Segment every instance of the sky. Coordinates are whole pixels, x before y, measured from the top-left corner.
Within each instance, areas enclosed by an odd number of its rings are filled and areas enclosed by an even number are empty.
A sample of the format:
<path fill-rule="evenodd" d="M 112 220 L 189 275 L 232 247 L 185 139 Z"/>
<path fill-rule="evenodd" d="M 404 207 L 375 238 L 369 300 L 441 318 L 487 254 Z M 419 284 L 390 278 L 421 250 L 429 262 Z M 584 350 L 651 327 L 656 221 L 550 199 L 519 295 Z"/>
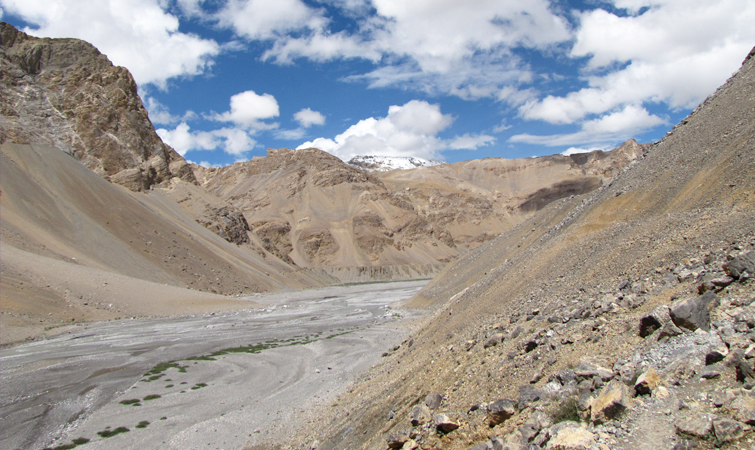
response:
<path fill-rule="evenodd" d="M 320 148 L 346 161 L 357 155 L 409 156 L 451 162 L 489 157 L 518 158 L 614 148 L 631 137 L 641 143 L 657 141 L 734 73 L 755 44 L 755 0 L 183 0 L 0 0 L 0 18 L 32 35 L 43 37 L 76 37 L 92 43 L 115 64 L 126 67 L 134 76 L 143 102 L 160 137 L 190 161 L 207 166 L 222 166 L 264 155 L 267 148 Z"/>

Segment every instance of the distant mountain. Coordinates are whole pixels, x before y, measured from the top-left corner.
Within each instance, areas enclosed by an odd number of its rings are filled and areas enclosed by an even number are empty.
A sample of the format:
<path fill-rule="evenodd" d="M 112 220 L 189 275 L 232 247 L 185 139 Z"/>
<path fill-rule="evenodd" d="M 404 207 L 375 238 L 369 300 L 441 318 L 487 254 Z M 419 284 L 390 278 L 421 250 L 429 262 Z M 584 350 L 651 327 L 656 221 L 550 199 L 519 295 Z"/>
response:
<path fill-rule="evenodd" d="M 356 156 L 349 160 L 347 164 L 368 171 L 378 171 L 382 172 L 400 169 L 403 170 L 413 169 L 419 167 L 426 167 L 446 164 L 443 161 L 429 160 L 423 158 L 415 157 L 387 156 Z"/>
<path fill-rule="evenodd" d="M 556 155 L 545 157 L 510 160 L 494 158 L 402 170 L 368 172 L 345 163 L 333 155 L 317 149 L 270 149 L 267 156 L 221 168 L 193 167 L 201 186 L 243 212 L 253 233 L 269 251 L 299 267 L 328 270 L 331 274 L 353 268 L 361 268 L 409 266 L 419 264 L 440 267 L 468 249 L 473 248 L 512 228 L 552 201 L 589 192 L 597 188 L 643 154 L 646 147 L 629 140 L 616 150 L 568 156 Z"/>

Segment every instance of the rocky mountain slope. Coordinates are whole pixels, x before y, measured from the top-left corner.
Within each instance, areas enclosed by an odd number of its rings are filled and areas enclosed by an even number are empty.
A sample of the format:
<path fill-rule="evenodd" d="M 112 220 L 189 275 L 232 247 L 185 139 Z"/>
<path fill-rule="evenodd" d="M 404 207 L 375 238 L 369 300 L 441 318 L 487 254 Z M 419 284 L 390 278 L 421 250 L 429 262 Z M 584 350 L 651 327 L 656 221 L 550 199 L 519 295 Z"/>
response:
<path fill-rule="evenodd" d="M 77 39 L 52 39 L 32 37 L 3 22 L 0 25 L 0 143 L 35 144 L 55 147 L 71 155 L 99 174 L 134 191 L 144 190 L 177 177 L 189 182 L 194 182 L 193 174 L 183 158 L 157 136 L 137 93 L 137 87 L 130 73 L 124 67 L 116 67 L 92 45 Z"/>
<path fill-rule="evenodd" d="M 366 172 L 344 163 L 334 156 L 316 149 L 269 150 L 267 156 L 221 168 L 210 169 L 194 166 L 195 174 L 203 187 L 243 212 L 254 234 L 263 241 L 266 249 L 300 267 L 326 269 L 332 273 L 349 268 L 426 266 L 430 273 L 468 249 L 478 245 L 513 227 L 550 202 L 596 189 L 643 153 L 644 148 L 632 140 L 615 150 L 580 155 L 508 160 L 496 158 L 389 172 Z"/>
<path fill-rule="evenodd" d="M 551 202 L 509 231 L 459 257 L 405 306 L 433 308 L 436 312 L 405 344 L 388 350 L 383 361 L 318 416 L 303 418 L 298 437 L 283 448 L 526 449 L 666 449 L 753 448 L 755 417 L 755 279 L 755 48 L 732 78 L 637 161 L 596 191 Z"/>

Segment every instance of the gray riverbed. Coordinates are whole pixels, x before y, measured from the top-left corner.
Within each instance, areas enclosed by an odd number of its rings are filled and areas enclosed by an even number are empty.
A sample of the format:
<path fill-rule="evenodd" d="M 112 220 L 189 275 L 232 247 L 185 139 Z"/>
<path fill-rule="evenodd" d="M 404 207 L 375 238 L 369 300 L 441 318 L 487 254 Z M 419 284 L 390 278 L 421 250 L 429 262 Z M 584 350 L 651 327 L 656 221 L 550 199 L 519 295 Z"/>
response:
<path fill-rule="evenodd" d="M 417 311 L 391 309 L 389 304 L 412 297 L 428 281 L 414 281 L 326 288 L 248 297 L 264 308 L 210 315 L 164 319 L 143 319 L 89 324 L 72 333 L 0 350 L 0 449 L 39 449 L 72 443 L 75 438 L 90 439 L 82 449 L 107 448 L 231 449 L 284 439 L 300 424 L 309 408 L 326 405 L 353 379 L 376 362 L 384 352 L 408 337 L 406 320 L 420 316 Z M 105 438 L 99 433 L 116 431 L 121 427 L 129 430 Z"/>

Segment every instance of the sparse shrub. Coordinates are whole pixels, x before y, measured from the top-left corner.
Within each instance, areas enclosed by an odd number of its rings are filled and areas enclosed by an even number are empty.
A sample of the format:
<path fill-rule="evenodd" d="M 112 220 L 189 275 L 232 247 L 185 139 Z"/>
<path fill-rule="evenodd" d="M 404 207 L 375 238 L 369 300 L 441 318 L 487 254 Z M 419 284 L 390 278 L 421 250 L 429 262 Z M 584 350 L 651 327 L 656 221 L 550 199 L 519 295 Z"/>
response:
<path fill-rule="evenodd" d="M 554 423 L 558 423 L 566 421 L 571 421 L 580 422 L 577 406 L 578 404 L 578 400 L 575 396 L 571 396 L 561 401 L 556 403 L 547 411 Z"/>
<path fill-rule="evenodd" d="M 156 399 L 161 398 L 161 395 L 157 394 L 152 394 L 144 397 L 144 400 L 147 401 Z"/>
<path fill-rule="evenodd" d="M 108 438 L 114 436 L 118 434 L 125 433 L 131 431 L 127 428 L 125 427 L 119 427 L 117 428 L 112 430 L 107 428 L 103 431 L 97 432 L 98 435 L 104 438 Z"/>
<path fill-rule="evenodd" d="M 141 421 L 134 427 L 142 429 L 147 427 L 150 423 L 151 422 L 145 421 Z"/>

